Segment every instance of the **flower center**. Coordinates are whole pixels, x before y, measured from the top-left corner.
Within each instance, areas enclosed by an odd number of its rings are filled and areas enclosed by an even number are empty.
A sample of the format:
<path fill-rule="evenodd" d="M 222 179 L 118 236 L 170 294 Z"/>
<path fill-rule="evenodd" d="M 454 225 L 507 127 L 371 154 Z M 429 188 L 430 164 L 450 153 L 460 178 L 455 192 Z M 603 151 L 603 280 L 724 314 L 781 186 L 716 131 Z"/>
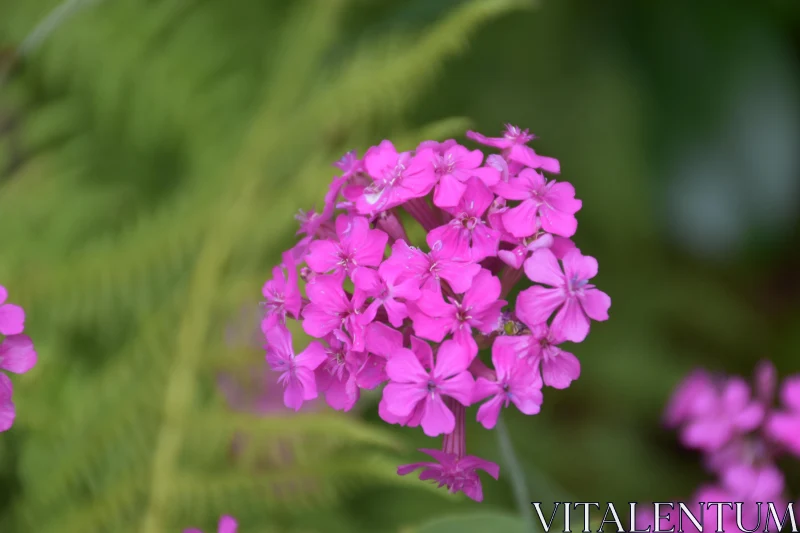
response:
<path fill-rule="evenodd" d="M 567 288 L 570 293 L 580 292 L 588 284 L 588 280 L 578 278 L 577 275 L 573 275 L 573 277 L 568 280 Z"/>
<path fill-rule="evenodd" d="M 478 219 L 476 217 L 466 214 L 462 214 L 458 217 L 462 227 L 471 231 L 476 227 L 478 223 Z"/>

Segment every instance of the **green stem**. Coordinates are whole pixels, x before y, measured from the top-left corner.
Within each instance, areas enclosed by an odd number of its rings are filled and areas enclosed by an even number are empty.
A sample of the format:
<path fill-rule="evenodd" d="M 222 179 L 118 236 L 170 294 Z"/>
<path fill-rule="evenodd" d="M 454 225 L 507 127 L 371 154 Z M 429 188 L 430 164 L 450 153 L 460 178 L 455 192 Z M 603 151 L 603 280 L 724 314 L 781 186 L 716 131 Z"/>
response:
<path fill-rule="evenodd" d="M 513 445 L 502 417 L 498 421 L 496 427 L 500 451 L 505 467 L 509 473 L 512 487 L 518 509 L 525 525 L 525 529 L 531 532 L 535 532 L 535 525 L 531 502 L 526 482 L 522 474 L 522 469 L 518 460 L 514 452 Z"/>

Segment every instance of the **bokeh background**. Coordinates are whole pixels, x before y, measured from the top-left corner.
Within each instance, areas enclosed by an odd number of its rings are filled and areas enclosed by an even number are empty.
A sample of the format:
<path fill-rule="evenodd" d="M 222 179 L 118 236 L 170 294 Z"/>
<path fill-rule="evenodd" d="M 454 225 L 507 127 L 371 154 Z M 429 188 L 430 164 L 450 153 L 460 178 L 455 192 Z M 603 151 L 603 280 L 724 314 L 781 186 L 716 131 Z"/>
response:
<path fill-rule="evenodd" d="M 211 531 L 223 512 L 239 517 L 242 532 L 423 532 L 431 520 L 457 515 L 488 531 L 473 513 L 519 512 L 495 432 L 469 426 L 469 452 L 502 463 L 501 480 L 484 479 L 485 503 L 478 504 L 393 473 L 397 464 L 420 460 L 415 447 L 438 447 L 417 430 L 385 426 L 376 416 L 377 397 L 363 397 L 357 409 L 343 416 L 317 404 L 297 415 L 286 411 L 265 368 L 257 324 L 261 286 L 293 238 L 296 210 L 320 204 L 340 154 L 390 138 L 407 150 L 423 139 L 462 138 L 467 127 L 495 136 L 507 121 L 533 130 L 537 152 L 561 159 L 563 178 L 573 183 L 583 203 L 575 242 L 601 263 L 597 285 L 612 296 L 611 318 L 573 350 L 582 362 L 582 377 L 565 391 L 546 390 L 542 414 L 535 417 L 504 415 L 529 495 L 535 501 L 647 501 L 687 497 L 707 478 L 696 454 L 685 451 L 661 424 L 663 407 L 678 380 L 696 366 L 749 376 L 758 360 L 772 359 L 782 377 L 800 371 L 800 61 L 800 4 L 795 0 L 638 1 L 392 0 L 160 0 L 3 0 L 0 11 L 0 280 L 27 311 L 27 332 L 36 342 L 40 362 L 31 373 L 14 378 L 18 421 L 0 440 L 0 529 L 1 533 L 176 531 L 193 525 Z M 794 496 L 800 493 L 800 467 L 784 464 Z"/>

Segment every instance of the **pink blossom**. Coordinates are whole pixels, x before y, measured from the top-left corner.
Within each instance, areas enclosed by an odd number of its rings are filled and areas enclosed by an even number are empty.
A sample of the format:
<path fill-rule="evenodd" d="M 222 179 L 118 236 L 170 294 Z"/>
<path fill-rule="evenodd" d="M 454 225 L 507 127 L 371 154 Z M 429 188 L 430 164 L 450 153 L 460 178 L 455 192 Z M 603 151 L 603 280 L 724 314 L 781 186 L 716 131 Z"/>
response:
<path fill-rule="evenodd" d="M 285 252 L 282 257 L 283 263 L 273 269 L 273 278 L 265 283 L 262 289 L 262 293 L 265 299 L 265 316 L 262 322 L 262 331 L 266 332 L 277 324 L 285 324 L 287 312 L 294 318 L 298 319 L 300 315 L 301 303 L 302 298 L 299 290 L 296 267 L 294 258 L 290 252 Z"/>
<path fill-rule="evenodd" d="M 764 416 L 764 407 L 752 399 L 750 390 L 745 380 L 738 378 L 728 378 L 720 387 L 715 387 L 714 396 L 701 395 L 698 399 L 698 403 L 693 406 L 691 416 L 681 432 L 683 443 L 689 447 L 710 451 L 717 451 L 733 437 L 751 431 L 760 425 Z"/>
<path fill-rule="evenodd" d="M 371 306 L 375 308 L 382 306 L 386 312 L 390 323 L 395 327 L 400 327 L 408 314 L 405 302 L 416 300 L 420 295 L 418 280 L 412 279 L 399 280 L 402 273 L 384 261 L 377 271 L 366 268 L 358 268 L 353 275 L 353 281 L 356 288 L 374 300 Z"/>
<path fill-rule="evenodd" d="M 559 345 L 565 340 L 555 336 L 553 331 L 545 324 L 538 324 L 533 326 L 528 325 L 530 333 L 526 335 L 512 336 L 501 336 L 494 340 L 493 349 L 498 349 L 515 353 L 517 357 L 525 359 L 538 373 L 540 368 L 544 385 L 558 389 L 565 389 L 580 376 L 580 363 L 574 355 L 561 349 Z"/>
<path fill-rule="evenodd" d="M 359 356 L 352 351 L 352 344 L 349 338 L 339 330 L 335 330 L 325 339 L 328 346 L 324 348 L 326 360 L 316 368 L 316 383 L 318 391 L 325 393 L 325 399 L 329 406 L 336 410 L 349 411 L 357 401 L 360 395 L 360 391 L 356 383 L 355 373 L 358 369 L 354 366 L 359 362 Z"/>
<path fill-rule="evenodd" d="M 425 434 L 432 437 L 452 432 L 455 427 L 455 417 L 445 404 L 442 397 L 450 397 L 465 405 L 470 405 L 474 381 L 472 376 L 467 370 L 472 358 L 466 350 L 454 341 L 446 341 L 439 348 L 432 371 L 426 370 L 412 350 L 404 349 L 396 351 L 387 362 L 386 371 L 391 381 L 383 391 L 387 409 L 395 416 L 403 417 L 410 415 L 418 404 L 423 404 L 421 425 Z"/>
<path fill-rule="evenodd" d="M 523 130 L 519 127 L 507 124 L 503 137 L 495 138 L 490 138 L 472 131 L 466 133 L 467 138 L 484 145 L 502 149 L 504 157 L 518 163 L 534 169 L 542 169 L 551 173 L 560 173 L 560 165 L 557 159 L 538 155 L 532 148 L 528 147 L 527 143 L 536 138 L 527 129 Z"/>
<path fill-rule="evenodd" d="M 238 524 L 236 520 L 230 516 L 225 515 L 220 518 L 218 525 L 218 533 L 237 533 Z M 193 528 L 188 529 L 184 529 L 183 533 L 202 533 L 201 529 Z"/>
<path fill-rule="evenodd" d="M 370 214 L 389 209 L 411 199 L 425 197 L 437 183 L 432 162 L 435 156 L 434 150 L 424 149 L 412 156 L 409 152 L 398 153 L 391 141 L 382 141 L 378 146 L 370 148 L 365 154 L 364 165 L 368 174 L 375 181 L 366 187 L 363 194 L 355 203 L 360 214 Z"/>
<path fill-rule="evenodd" d="M 717 401 L 717 391 L 711 376 L 705 370 L 697 369 L 682 380 L 673 393 L 667 405 L 665 413 L 665 422 L 668 427 L 675 428 L 681 424 L 690 421 L 695 417 L 711 410 Z"/>
<path fill-rule="evenodd" d="M 290 251 L 293 258 L 297 260 L 304 258 L 308 251 L 310 244 L 318 239 L 336 238 L 335 229 L 331 217 L 333 212 L 326 204 L 326 210 L 322 213 L 318 213 L 312 210 L 308 211 L 300 210 L 295 218 L 300 224 L 296 235 L 305 235 Z"/>
<path fill-rule="evenodd" d="M 783 408 L 772 413 L 767 423 L 766 430 L 770 438 L 782 445 L 793 454 L 800 457 L 800 376 L 794 376 L 785 380 L 780 391 L 780 396 Z"/>
<path fill-rule="evenodd" d="M 363 307 L 366 301 L 366 295 L 357 288 L 351 299 L 342 288 L 342 280 L 333 275 L 315 277 L 305 288 L 310 302 L 303 310 L 303 329 L 308 335 L 318 338 L 323 338 L 337 329 L 342 329 L 351 336 L 355 350 L 360 351 L 364 349 L 364 329 L 374 316 L 369 314 L 362 314 Z"/>
<path fill-rule="evenodd" d="M 408 415 L 398 415 L 393 413 L 389 406 L 392 399 L 384 394 L 378 406 L 379 415 L 381 419 L 390 424 L 397 424 L 413 428 L 420 426 L 427 404 L 424 402 L 419 402 Z M 434 360 L 433 351 L 430 345 L 426 342 L 414 336 L 410 336 L 410 349 L 416 357 L 419 363 L 426 372 L 431 373 L 434 368 Z M 389 337 L 384 347 L 387 352 L 387 359 L 392 357 L 392 354 L 404 349 L 402 343 L 403 339 L 393 338 Z"/>
<path fill-rule="evenodd" d="M 532 281 L 545 284 L 551 287 L 534 286 L 521 292 L 517 301 L 517 314 L 525 323 L 534 324 L 545 322 L 553 312 L 557 311 L 551 327 L 555 336 L 574 342 L 582 342 L 589 332 L 590 320 L 607 321 L 610 297 L 587 282 L 596 276 L 598 269 L 597 261 L 592 257 L 582 255 L 578 249 L 571 250 L 562 258 L 563 272 L 555 256 L 549 249 L 539 249 L 534 252 L 524 265 L 525 273 Z"/>
<path fill-rule="evenodd" d="M 358 158 L 357 151 L 353 150 L 346 153 L 335 163 L 332 165 L 338 168 L 343 172 L 342 177 L 347 178 L 366 171 L 362 160 Z"/>
<path fill-rule="evenodd" d="M 370 229 L 368 220 L 363 217 L 350 217 L 344 214 L 336 219 L 336 230 L 338 241 L 332 240 L 324 240 L 311 242 L 306 262 L 311 269 L 318 273 L 325 273 L 330 272 L 351 274 L 356 267 L 364 266 L 375 267 L 382 262 L 386 245 L 388 241 L 388 235 L 382 231 Z"/>
<path fill-rule="evenodd" d="M 514 237 L 526 237 L 534 234 L 537 229 L 537 218 L 539 218 L 541 226 L 544 231 L 566 237 L 571 237 L 577 230 L 577 221 L 574 215 L 582 206 L 582 202 L 574 198 L 575 194 L 574 186 L 566 182 L 547 181 L 541 174 L 531 169 L 523 169 L 517 178 L 512 178 L 507 182 L 499 182 L 494 187 L 495 193 L 508 200 L 520 200 L 521 204 L 506 211 L 503 216 L 504 225 Z"/>
<path fill-rule="evenodd" d="M 773 465 L 758 466 L 744 465 L 736 465 L 723 472 L 719 483 L 708 484 L 700 487 L 692 500 L 703 502 L 742 502 L 742 525 L 749 529 L 757 524 L 766 530 L 778 529 L 773 517 L 767 510 L 767 502 L 773 503 L 780 516 L 780 509 L 786 509 L 787 500 L 784 496 L 784 475 Z M 708 507 L 711 511 L 711 523 L 725 531 L 738 531 L 736 510 L 722 505 L 722 523 L 717 525 L 716 507 Z M 761 501 L 761 511 L 757 503 Z"/>
<path fill-rule="evenodd" d="M 5 338 L 0 345 L 0 369 L 6 370 L 18 374 L 22 374 L 27 372 L 34 367 L 37 361 L 37 355 L 32 341 L 27 335 L 12 335 Z"/>
<path fill-rule="evenodd" d="M 477 471 L 482 469 L 495 479 L 499 479 L 499 466 L 495 463 L 490 462 L 475 456 L 467 456 L 459 457 L 455 454 L 433 449 L 420 449 L 419 451 L 432 457 L 437 462 L 420 462 L 398 467 L 398 475 L 406 475 L 416 470 L 422 469 L 419 479 L 424 481 L 431 480 L 435 481 L 440 488 L 446 486 L 451 493 L 463 492 L 470 498 L 479 502 L 483 500 L 482 486 Z"/>
<path fill-rule="evenodd" d="M 298 411 L 304 402 L 317 398 L 317 390 L 314 372 L 327 358 L 324 347 L 318 342 L 312 342 L 304 351 L 296 356 L 294 352 L 291 333 L 284 326 L 277 326 L 267 332 L 266 360 L 273 370 L 282 373 L 278 381 L 285 386 L 284 401 L 286 406 Z"/>
<path fill-rule="evenodd" d="M 473 355 L 477 353 L 477 345 L 472 335 L 473 327 L 484 334 L 489 334 L 499 327 L 502 308 L 508 303 L 504 300 L 500 300 L 501 285 L 499 279 L 492 275 L 490 271 L 482 269 L 474 278 L 471 286 L 461 298 L 449 297 L 446 303 L 440 294 L 424 291 L 421 297 L 415 302 L 409 305 L 409 312 L 413 322 L 415 333 L 419 336 L 440 343 L 447 334 L 453 334 L 455 340 Z"/>
<path fill-rule="evenodd" d="M 523 413 L 527 415 L 533 415 L 539 413 L 543 400 L 542 389 L 542 382 L 537 369 L 531 367 L 526 360 L 519 358 L 513 348 L 495 342 L 492 351 L 492 361 L 497 376 L 492 380 L 481 377 L 477 378 L 472 400 L 476 402 L 492 397 L 478 409 L 477 419 L 485 428 L 490 429 L 495 427 L 501 409 L 512 403 Z"/>
<path fill-rule="evenodd" d="M 467 187 L 457 207 L 446 210 L 454 217 L 450 222 L 429 232 L 426 241 L 432 249 L 436 242 L 441 241 L 445 253 L 459 257 L 469 257 L 473 262 L 478 262 L 487 257 L 496 255 L 499 242 L 499 232 L 488 226 L 486 222 L 482 217 L 492 203 L 493 195 L 482 181 L 473 177 L 467 183 Z"/>
<path fill-rule="evenodd" d="M 0 334 L 5 335 L 15 335 L 23 332 L 24 328 L 25 314 L 23 309 L 19 306 L 14 304 L 5 303 L 9 292 L 0 284 Z"/>
<path fill-rule="evenodd" d="M 456 294 L 464 293 L 471 285 L 474 278 L 481 269 L 479 264 L 469 261 L 456 258 L 445 250 L 441 241 L 434 242 L 430 252 L 426 253 L 417 248 L 411 247 L 404 241 L 397 241 L 392 248 L 392 253 L 383 266 L 392 270 L 397 279 L 408 279 L 415 280 L 421 289 L 431 292 L 441 293 L 441 283 L 443 279 Z"/>
<path fill-rule="evenodd" d="M 0 372 L 0 432 L 4 432 L 11 428 L 16 416 L 15 406 L 12 399 L 13 393 L 13 388 L 12 383 L 8 376 Z"/>
<path fill-rule="evenodd" d="M 488 186 L 496 184 L 500 178 L 500 173 L 497 169 L 490 167 L 481 167 L 483 160 L 483 153 L 479 150 L 471 151 L 460 145 L 454 145 L 441 154 L 436 156 L 433 161 L 434 169 L 439 180 L 434 191 L 433 200 L 434 205 L 443 208 L 449 208 L 457 206 L 467 188 L 467 181 L 473 176 L 479 178 Z"/>

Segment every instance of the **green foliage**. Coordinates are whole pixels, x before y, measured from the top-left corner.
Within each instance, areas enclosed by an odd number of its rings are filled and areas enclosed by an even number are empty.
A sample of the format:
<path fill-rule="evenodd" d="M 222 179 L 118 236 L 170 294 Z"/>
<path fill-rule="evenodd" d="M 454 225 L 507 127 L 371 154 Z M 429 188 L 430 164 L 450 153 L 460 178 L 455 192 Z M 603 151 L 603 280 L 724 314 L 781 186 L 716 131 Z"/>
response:
<path fill-rule="evenodd" d="M 2 532 L 168 532 L 194 524 L 209 527 L 222 512 L 239 516 L 245 531 L 294 531 L 298 519 L 313 508 L 321 522 L 297 527 L 333 531 L 348 519 L 334 505 L 356 488 L 383 485 L 423 492 L 432 487 L 395 474 L 400 449 L 398 437 L 350 416 L 327 412 L 288 417 L 231 415 L 212 386 L 215 371 L 262 360 L 261 350 L 233 350 L 222 339 L 227 323 L 243 306 L 258 299 L 258 291 L 294 231 L 292 212 L 321 199 L 332 173 L 329 165 L 348 149 L 363 148 L 389 134 L 407 148 L 426 138 L 439 138 L 464 131 L 464 119 L 448 119 L 420 128 L 401 123 L 400 117 L 430 86 L 444 61 L 463 49 L 469 36 L 488 19 L 527 4 L 519 0 L 478 0 L 462 3 L 417 31 L 384 32 L 372 39 L 353 38 L 369 28 L 343 30 L 342 23 L 357 6 L 343 0 L 280 2 L 169 0 L 158 2 L 121 0 L 91 5 L 62 24 L 15 71 L 0 96 L 0 109 L 16 125 L 0 142 L 4 152 L 22 160 L 0 183 L 0 209 L 4 229 L 0 278 L 29 313 L 28 331 L 38 341 L 39 367 L 18 381 L 19 422 L 0 444 L 17 484 L 0 511 Z M 49 1 L 0 6 L 0 38 L 21 41 L 20 27 L 31 27 L 48 12 Z M 231 455 L 233 437 L 246 439 L 245 449 Z"/>

